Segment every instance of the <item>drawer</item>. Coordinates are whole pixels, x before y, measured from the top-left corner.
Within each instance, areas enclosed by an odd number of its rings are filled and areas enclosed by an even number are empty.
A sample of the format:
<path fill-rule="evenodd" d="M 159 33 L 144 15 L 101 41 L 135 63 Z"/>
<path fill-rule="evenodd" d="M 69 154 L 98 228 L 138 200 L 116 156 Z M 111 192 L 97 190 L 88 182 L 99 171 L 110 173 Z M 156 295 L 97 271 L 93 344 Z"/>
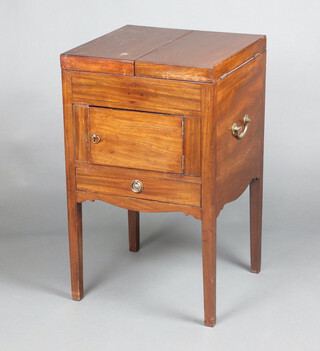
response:
<path fill-rule="evenodd" d="M 98 165 L 120 167 L 199 176 L 200 172 L 200 120 L 197 118 L 169 115 L 105 108 L 88 107 L 80 105 L 74 105 L 75 140 L 76 148 L 76 160 Z"/>
<path fill-rule="evenodd" d="M 106 194 L 157 201 L 162 202 L 200 207 L 200 197 L 201 185 L 199 184 L 167 179 L 162 178 L 161 173 L 158 176 L 146 174 L 149 172 L 142 172 L 112 167 L 99 167 L 80 168 L 76 168 L 76 189 L 80 191 L 85 191 L 102 194 Z"/>
<path fill-rule="evenodd" d="M 74 103 L 124 109 L 174 114 L 200 117 L 201 109 L 201 85 L 197 83 L 181 82 L 158 79 L 124 76 L 82 72 L 72 72 L 72 96 Z"/>

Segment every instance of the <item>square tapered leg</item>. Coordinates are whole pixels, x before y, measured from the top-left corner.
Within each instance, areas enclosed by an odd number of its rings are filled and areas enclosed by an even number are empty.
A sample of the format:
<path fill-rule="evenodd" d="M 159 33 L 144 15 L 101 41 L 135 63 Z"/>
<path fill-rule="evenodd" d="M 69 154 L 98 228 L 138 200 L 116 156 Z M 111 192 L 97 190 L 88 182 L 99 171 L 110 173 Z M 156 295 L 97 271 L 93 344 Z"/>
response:
<path fill-rule="evenodd" d="M 129 240 L 129 250 L 133 252 L 135 252 L 139 251 L 140 247 L 140 218 L 139 213 L 138 211 L 134 211 L 128 210 L 128 220 Z"/>
<path fill-rule="evenodd" d="M 262 207 L 263 187 L 263 183 L 262 179 L 254 179 L 250 184 L 250 241 L 251 263 L 251 272 L 255 273 L 259 273 L 261 268 L 261 245 L 262 223 Z"/>

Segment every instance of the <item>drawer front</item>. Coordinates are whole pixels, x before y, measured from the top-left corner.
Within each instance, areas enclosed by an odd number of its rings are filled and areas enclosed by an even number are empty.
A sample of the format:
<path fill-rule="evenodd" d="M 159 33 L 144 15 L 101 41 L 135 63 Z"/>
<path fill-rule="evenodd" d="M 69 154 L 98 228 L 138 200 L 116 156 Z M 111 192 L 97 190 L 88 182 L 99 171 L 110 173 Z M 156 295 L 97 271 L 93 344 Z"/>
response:
<path fill-rule="evenodd" d="M 161 178 L 161 173 L 158 178 L 147 175 L 146 172 L 141 172 L 132 170 L 116 169 L 113 167 L 90 167 L 86 168 L 76 168 L 76 188 L 80 191 L 85 191 L 102 194 L 108 194 L 127 197 L 158 201 L 162 202 L 200 207 L 200 195 L 201 185 L 198 184 L 166 179 Z"/>
<path fill-rule="evenodd" d="M 123 109 L 165 113 L 200 117 L 201 111 L 201 99 L 200 84 L 196 83 L 181 82 L 158 79 L 100 74 L 96 73 L 76 72 L 72 72 L 72 98 L 75 103 Z"/>
<path fill-rule="evenodd" d="M 94 164 L 116 166 L 176 173 L 183 173 L 183 164 L 182 160 L 183 152 L 182 117 L 162 115 L 129 111 L 99 108 L 89 108 L 90 131 L 90 135 L 96 135 L 98 139 L 96 143 L 92 140 L 90 149 L 91 161 Z"/>

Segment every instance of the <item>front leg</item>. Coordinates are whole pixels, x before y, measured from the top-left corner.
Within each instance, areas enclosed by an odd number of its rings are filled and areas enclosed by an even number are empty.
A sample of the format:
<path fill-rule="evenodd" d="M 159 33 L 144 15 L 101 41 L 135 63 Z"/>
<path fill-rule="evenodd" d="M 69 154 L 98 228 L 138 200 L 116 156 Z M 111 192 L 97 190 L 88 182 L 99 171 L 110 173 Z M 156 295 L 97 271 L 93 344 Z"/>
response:
<path fill-rule="evenodd" d="M 83 298 L 83 255 L 82 232 L 82 203 L 78 203 L 73 200 L 71 195 L 68 198 L 68 216 L 69 238 L 70 261 L 71 275 L 72 299 L 78 301 Z"/>

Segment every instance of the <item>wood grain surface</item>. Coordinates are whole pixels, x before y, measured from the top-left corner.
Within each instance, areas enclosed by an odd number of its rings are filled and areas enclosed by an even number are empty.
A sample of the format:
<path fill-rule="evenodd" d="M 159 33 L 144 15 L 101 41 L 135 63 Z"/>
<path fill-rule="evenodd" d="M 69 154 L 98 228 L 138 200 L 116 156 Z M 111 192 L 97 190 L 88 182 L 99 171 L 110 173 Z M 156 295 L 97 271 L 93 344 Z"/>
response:
<path fill-rule="evenodd" d="M 97 108 L 90 108 L 90 135 L 96 134 L 102 139 L 98 144 L 91 143 L 91 160 L 93 164 L 98 164 L 151 170 L 176 173 L 183 173 L 182 165 L 183 147 L 182 122 L 182 117 L 155 114 L 120 110 Z"/>
<path fill-rule="evenodd" d="M 250 237 L 251 271 L 258 274 L 261 266 L 263 163 L 266 45 L 266 38 L 262 35 L 254 35 L 165 29 L 149 27 L 126 26 L 120 29 L 61 55 L 63 93 L 69 239 L 72 293 L 73 299 L 80 300 L 83 296 L 82 229 L 82 202 L 100 200 L 128 210 L 129 251 L 138 251 L 140 243 L 140 212 L 181 212 L 202 220 L 202 242 L 204 307 L 204 325 L 213 327 L 216 322 L 216 252 L 217 218 L 224 205 L 240 196 L 250 183 Z M 247 114 L 251 119 L 245 136 L 241 139 L 235 138 L 230 131 L 233 124 L 244 127 L 243 117 Z M 133 192 L 131 186 L 133 179 L 143 183 L 143 190 L 139 193 Z M 91 142 L 91 134 L 97 134 L 102 139 L 96 144 Z"/>
<path fill-rule="evenodd" d="M 141 177 L 137 180 L 142 181 L 144 189 L 141 193 L 134 193 L 131 189 L 131 181 L 136 180 L 121 169 L 113 173 L 104 169 L 85 169 L 76 169 L 76 186 L 77 190 L 106 194 L 110 194 L 127 197 L 138 198 L 170 203 L 188 205 L 198 207 L 200 207 L 200 196 L 201 186 L 193 183 L 188 183 L 158 178 Z"/>
<path fill-rule="evenodd" d="M 160 28 L 128 25 L 64 53 L 61 56 L 61 65 L 62 69 L 134 76 L 138 76 L 205 82 L 217 81 L 220 77 L 234 69 L 257 54 L 265 50 L 266 44 L 266 38 L 262 35 L 241 34 Z"/>
<path fill-rule="evenodd" d="M 198 118 L 184 118 L 184 158 L 185 156 L 184 162 L 185 166 L 184 169 L 184 173 L 189 175 L 200 176 L 201 172 L 201 128 L 201 120 Z"/>
<path fill-rule="evenodd" d="M 192 31 L 186 35 L 143 56 L 137 59 L 135 65 L 135 75 L 139 76 L 196 81 L 216 81 L 224 74 L 232 70 L 251 58 L 256 54 L 265 50 L 265 36 L 257 35 L 228 33 L 197 31 Z"/>
<path fill-rule="evenodd" d="M 64 124 L 65 158 L 66 172 L 67 194 L 68 221 L 69 243 L 71 279 L 72 298 L 75 300 L 81 300 L 83 296 L 83 260 L 82 237 L 82 204 L 77 202 L 76 198 L 75 179 L 75 148 L 73 138 L 74 131 L 73 122 L 72 96 L 71 73 L 67 71 L 62 71 L 62 78 L 63 102 Z"/>
<path fill-rule="evenodd" d="M 89 122 L 89 107 L 85 105 L 81 105 L 73 104 L 73 120 L 74 132 L 75 154 L 75 160 L 86 162 L 90 162 L 90 145 Z"/>
<path fill-rule="evenodd" d="M 134 75 L 134 63 L 135 59 L 184 35 L 190 32 L 189 30 L 183 30 L 129 25 L 125 26 L 66 52 L 61 55 L 61 67 L 64 69 L 85 71 L 107 73 L 127 75 Z"/>
<path fill-rule="evenodd" d="M 133 178 L 146 177 L 150 178 L 163 179 L 179 181 L 184 182 L 188 182 L 196 184 L 201 184 L 201 177 L 196 176 L 192 176 L 181 174 L 170 173 L 136 169 L 124 168 L 109 166 L 95 165 L 88 163 L 77 161 L 75 161 L 75 168 L 85 168 L 95 170 L 105 170 L 105 172 L 117 173 L 117 172 L 126 174 Z"/>
<path fill-rule="evenodd" d="M 62 55 L 60 59 L 61 63 L 61 67 L 66 70 L 81 71 L 85 71 L 103 73 L 115 74 L 133 76 L 134 74 L 134 62 L 126 60 L 112 60 L 108 59 L 87 57 L 75 56 L 66 56 Z"/>
<path fill-rule="evenodd" d="M 92 201 L 99 200 L 122 208 L 142 212 L 181 212 L 187 215 L 192 215 L 196 219 L 201 219 L 201 208 L 187 205 L 182 205 L 157 201 L 135 198 L 121 196 L 97 193 L 86 191 L 76 191 L 76 198 L 79 203 L 86 201 Z"/>
<path fill-rule="evenodd" d="M 204 310 L 204 325 L 212 327 L 216 324 L 216 217 L 217 219 L 216 198 L 217 191 L 216 184 L 216 153 L 217 149 L 216 126 L 217 121 L 214 115 L 214 100 L 216 87 L 213 85 L 203 85 L 202 90 L 203 97 L 202 104 L 203 117 L 202 115 L 201 142 L 202 152 L 201 167 L 202 189 L 201 187 L 202 215 L 202 249 L 203 271 Z"/>
<path fill-rule="evenodd" d="M 265 54 L 262 54 L 254 60 L 240 68 L 216 84 L 217 89 L 216 100 L 217 138 L 217 196 L 218 208 L 221 209 L 223 205 L 238 198 L 254 178 L 260 178 L 262 175 L 263 153 L 264 127 L 264 101 L 265 79 Z M 252 119 L 249 124 L 247 133 L 243 139 L 237 140 L 231 133 L 231 127 L 235 121 L 238 125 L 243 127 L 243 118 L 246 113 Z"/>
<path fill-rule="evenodd" d="M 196 83 L 180 82 L 146 78 L 117 76 L 113 75 L 99 74 L 83 72 L 72 72 L 73 96 L 73 102 L 75 103 L 115 108 L 124 109 L 167 113 L 191 116 L 201 116 L 201 106 L 200 85 Z"/>

